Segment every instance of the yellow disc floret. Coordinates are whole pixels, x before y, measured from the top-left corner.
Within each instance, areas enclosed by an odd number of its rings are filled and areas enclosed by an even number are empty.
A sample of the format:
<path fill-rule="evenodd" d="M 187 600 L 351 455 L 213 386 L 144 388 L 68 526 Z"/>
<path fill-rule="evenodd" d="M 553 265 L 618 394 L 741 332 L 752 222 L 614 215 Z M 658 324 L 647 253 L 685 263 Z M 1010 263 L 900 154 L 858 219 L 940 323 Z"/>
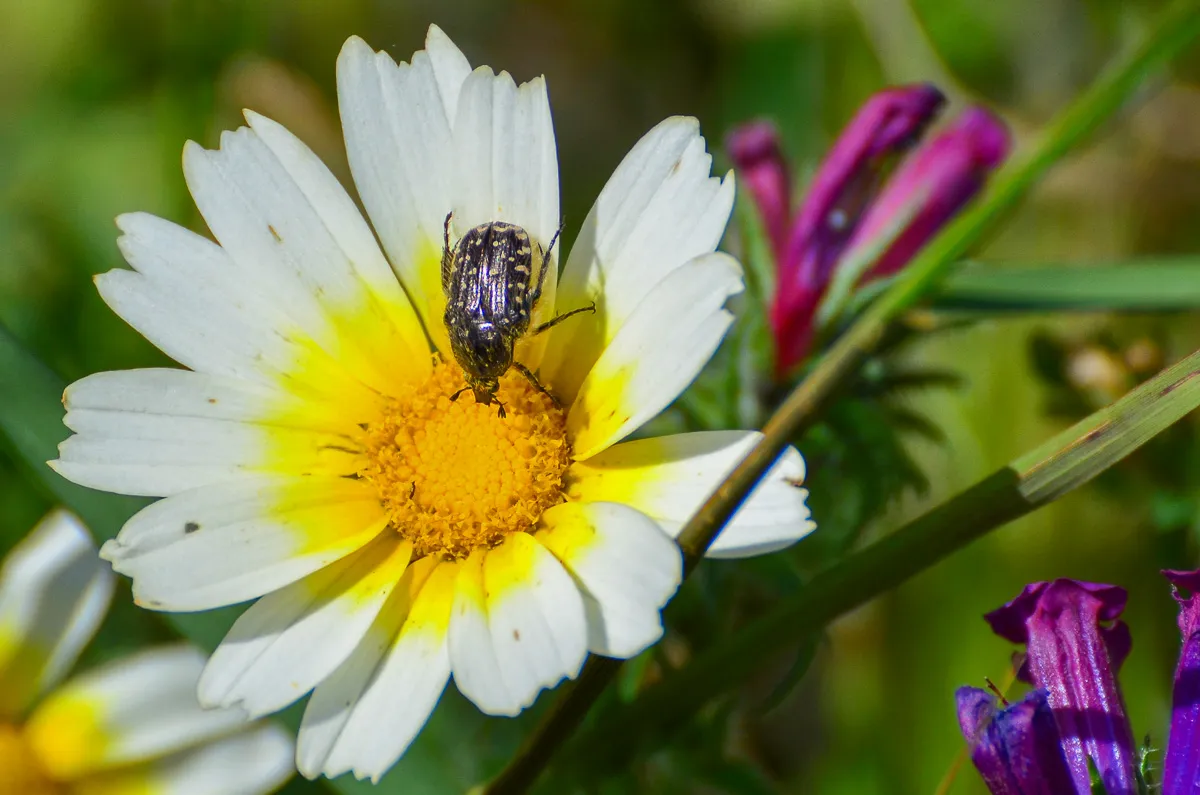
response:
<path fill-rule="evenodd" d="M 563 479 L 570 460 L 563 412 L 514 369 L 502 378 L 497 396 L 507 415 L 501 418 L 496 406 L 479 405 L 469 389 L 456 400 L 450 398 L 465 386 L 461 371 L 455 364 L 439 362 L 429 380 L 392 400 L 382 420 L 367 426 L 367 464 L 359 475 L 378 489 L 394 529 L 414 544 L 414 558 L 434 554 L 451 559 L 465 557 L 475 548 L 497 546 L 508 534 L 531 531 L 544 511 L 563 500 Z"/>
<path fill-rule="evenodd" d="M 0 723 L 0 793 L 9 793 L 25 795 L 57 795 L 62 791 L 42 770 L 31 748 L 22 735 L 20 728 Z"/>

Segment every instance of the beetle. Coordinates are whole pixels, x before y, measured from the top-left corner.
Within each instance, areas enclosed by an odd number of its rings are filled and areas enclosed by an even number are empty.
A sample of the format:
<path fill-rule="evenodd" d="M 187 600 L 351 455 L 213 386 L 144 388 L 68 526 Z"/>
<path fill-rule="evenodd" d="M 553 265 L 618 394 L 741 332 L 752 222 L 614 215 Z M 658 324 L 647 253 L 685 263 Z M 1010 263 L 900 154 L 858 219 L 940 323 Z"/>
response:
<path fill-rule="evenodd" d="M 514 367 L 538 390 L 549 397 L 556 407 L 562 408 L 557 399 L 524 364 L 514 359 L 514 346 L 530 329 L 532 315 L 540 300 L 552 252 L 562 230 L 561 224 L 544 252 L 539 244 L 536 258 L 530 237 L 524 228 L 497 220 L 473 226 L 453 247 L 450 240 L 452 213 L 446 216 L 441 270 L 442 286 L 447 302 L 443 317 L 453 354 L 464 374 L 467 385 L 450 397 L 453 401 L 469 388 L 478 402 L 484 405 L 497 404 L 500 418 L 506 416 L 504 407 L 496 397 L 500 377 Z M 575 314 L 596 311 L 594 302 L 589 306 L 571 310 L 535 327 L 531 334 L 540 334 Z"/>

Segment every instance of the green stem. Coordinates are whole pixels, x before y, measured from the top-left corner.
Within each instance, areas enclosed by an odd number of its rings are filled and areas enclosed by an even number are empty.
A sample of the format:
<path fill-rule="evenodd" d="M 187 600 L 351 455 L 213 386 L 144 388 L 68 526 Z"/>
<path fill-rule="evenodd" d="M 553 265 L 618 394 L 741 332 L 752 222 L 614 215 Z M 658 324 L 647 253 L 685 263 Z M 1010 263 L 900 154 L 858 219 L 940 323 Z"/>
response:
<path fill-rule="evenodd" d="M 685 556 L 685 575 L 692 571 L 718 533 L 783 450 L 809 426 L 829 399 L 854 373 L 880 342 L 892 320 L 924 296 L 957 261 L 1018 203 L 1049 167 L 1094 131 L 1123 104 L 1145 77 L 1180 52 L 1200 30 L 1200 0 L 1177 0 L 1161 14 L 1150 32 L 1134 51 L 1116 63 L 1046 129 L 1039 143 L 996 175 L 982 199 L 954 220 L 918 255 L 892 287 L 873 304 L 832 347 L 815 369 L 790 395 L 763 428 L 763 438 L 708 499 L 682 530 L 678 540 Z M 523 749 L 500 776 L 483 788 L 484 795 L 510 795 L 525 792 L 565 738 L 563 733 L 576 727 L 619 666 L 594 661 L 584 670 L 590 687 L 574 689 L 561 698 L 549 720 L 537 728 Z M 937 559 L 928 557 L 925 566 Z"/>

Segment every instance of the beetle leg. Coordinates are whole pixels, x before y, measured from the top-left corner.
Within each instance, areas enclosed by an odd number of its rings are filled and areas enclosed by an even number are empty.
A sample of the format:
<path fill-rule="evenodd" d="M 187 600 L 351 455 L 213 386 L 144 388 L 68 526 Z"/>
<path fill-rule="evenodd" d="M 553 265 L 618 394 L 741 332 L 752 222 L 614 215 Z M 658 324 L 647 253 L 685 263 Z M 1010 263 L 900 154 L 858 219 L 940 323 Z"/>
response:
<path fill-rule="evenodd" d="M 534 329 L 533 335 L 537 335 L 551 328 L 574 315 L 585 312 L 596 312 L 596 306 L 594 300 L 589 306 L 572 310 L 557 316 L 546 322 L 541 324 Z"/>
<path fill-rule="evenodd" d="M 561 410 L 562 406 L 557 397 L 550 392 L 526 366 L 519 362 L 514 361 L 512 365 L 517 370 L 540 392 L 548 397 L 556 408 Z"/>
<path fill-rule="evenodd" d="M 442 255 L 441 270 L 441 280 L 444 293 L 448 296 L 449 290 L 449 286 L 453 269 L 453 254 L 450 245 L 450 230 L 453 213 L 452 210 L 446 217 L 444 223 L 444 246 Z"/>
<path fill-rule="evenodd" d="M 546 276 L 550 263 L 550 257 L 554 247 L 563 229 L 564 221 L 560 219 L 560 224 L 553 236 L 547 249 L 542 253 L 541 260 L 542 260 L 537 284 L 531 296 L 530 305 L 531 308 L 535 307 L 540 299 L 542 292 Z"/>
<path fill-rule="evenodd" d="M 484 401 L 480 401 L 477 395 L 476 399 L 477 403 L 481 402 L 485 405 L 489 405 L 494 401 L 498 407 L 498 416 L 502 419 L 507 416 L 503 403 L 497 398 L 495 394 L 489 394 L 484 397 L 490 398 Z M 452 402 L 456 402 L 460 395 L 469 390 L 473 390 L 473 386 L 467 385 L 453 393 L 448 399 Z M 520 365 L 517 365 L 531 378 L 534 377 Z M 545 390 L 535 380 L 535 385 L 544 392 Z M 550 393 L 546 392 L 547 396 Z"/>

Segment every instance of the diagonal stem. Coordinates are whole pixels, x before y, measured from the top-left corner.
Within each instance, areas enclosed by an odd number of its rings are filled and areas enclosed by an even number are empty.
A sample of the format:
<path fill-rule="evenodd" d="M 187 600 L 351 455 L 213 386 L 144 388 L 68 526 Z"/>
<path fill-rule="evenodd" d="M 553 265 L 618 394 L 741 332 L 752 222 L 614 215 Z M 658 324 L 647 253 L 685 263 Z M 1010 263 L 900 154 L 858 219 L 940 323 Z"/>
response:
<path fill-rule="evenodd" d="M 1177 0 L 1162 12 L 1139 46 L 1113 65 L 1044 130 L 1040 140 L 1022 157 L 1018 157 L 995 176 L 983 198 L 955 219 L 918 255 L 889 290 L 870 306 L 832 347 L 808 377 L 788 397 L 763 428 L 763 438 L 708 499 L 682 530 L 678 540 L 685 556 L 685 576 L 693 570 L 717 534 L 785 448 L 809 427 L 835 391 L 847 381 L 878 345 L 893 320 L 927 294 L 951 268 L 1021 200 L 1050 167 L 1089 136 L 1120 109 L 1146 77 L 1182 51 L 1200 31 L 1200 0 Z M 574 688 L 562 694 L 547 720 L 538 727 L 506 769 L 481 790 L 481 795 L 513 795 L 526 792 L 563 742 L 567 739 L 619 668 L 619 663 L 592 658 Z M 938 559 L 937 550 L 931 550 L 926 566 Z"/>

